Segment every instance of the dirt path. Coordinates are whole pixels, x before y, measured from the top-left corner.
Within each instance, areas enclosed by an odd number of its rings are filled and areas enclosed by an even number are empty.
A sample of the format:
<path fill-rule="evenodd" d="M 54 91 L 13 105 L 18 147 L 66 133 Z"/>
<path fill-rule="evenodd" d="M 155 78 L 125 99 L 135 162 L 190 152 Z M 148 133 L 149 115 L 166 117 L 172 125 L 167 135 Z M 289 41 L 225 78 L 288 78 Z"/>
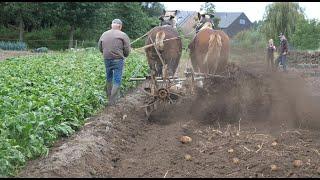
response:
<path fill-rule="evenodd" d="M 288 74 L 264 72 L 259 65 L 249 67 L 245 65 L 241 68 L 248 73 L 243 76 L 246 81 L 239 81 L 214 82 L 208 91 L 211 95 L 202 97 L 201 93 L 197 96 L 187 99 L 173 107 L 169 107 L 165 113 L 157 112 L 151 118 L 151 122 L 145 119 L 143 109 L 139 108 L 143 99 L 142 92 L 135 90 L 122 99 L 115 107 L 109 107 L 88 122 L 82 129 L 71 137 L 58 141 L 46 157 L 30 161 L 17 177 L 301 177 L 320 177 L 320 149 L 319 130 L 311 130 L 309 126 L 318 127 L 320 114 L 316 113 L 320 104 L 320 99 L 312 98 L 312 102 L 304 96 L 306 92 L 301 80 L 293 73 Z M 184 144 L 180 142 L 181 136 L 188 136 L 192 138 L 191 143 Z M 246 116 L 240 113 L 244 109 L 248 112 Z"/>

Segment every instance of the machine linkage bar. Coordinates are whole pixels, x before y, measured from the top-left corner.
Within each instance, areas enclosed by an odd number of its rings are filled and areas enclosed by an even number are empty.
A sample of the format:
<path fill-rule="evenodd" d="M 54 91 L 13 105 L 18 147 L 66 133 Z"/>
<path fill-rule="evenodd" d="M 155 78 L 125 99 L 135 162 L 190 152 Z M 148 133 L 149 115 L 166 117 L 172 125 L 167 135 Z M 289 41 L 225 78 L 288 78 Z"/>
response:
<path fill-rule="evenodd" d="M 137 77 L 133 78 L 130 78 L 129 81 L 143 81 L 148 79 L 150 77 Z M 169 78 L 170 80 L 174 79 L 178 79 L 180 77 L 174 77 L 170 76 Z M 164 78 L 160 77 L 156 77 L 156 80 L 161 80 Z"/>

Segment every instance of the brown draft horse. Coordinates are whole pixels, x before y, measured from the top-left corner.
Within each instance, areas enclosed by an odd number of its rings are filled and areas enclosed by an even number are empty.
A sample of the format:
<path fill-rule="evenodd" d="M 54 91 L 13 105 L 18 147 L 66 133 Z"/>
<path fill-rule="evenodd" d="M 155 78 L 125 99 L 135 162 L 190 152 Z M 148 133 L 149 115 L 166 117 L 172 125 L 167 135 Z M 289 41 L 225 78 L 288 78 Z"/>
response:
<path fill-rule="evenodd" d="M 230 47 L 229 42 L 229 38 L 227 34 L 220 30 L 216 30 L 212 29 L 212 26 L 210 22 L 206 22 L 195 36 L 193 40 L 189 45 L 191 61 L 194 71 L 195 72 L 209 74 L 218 74 L 224 71 L 225 67 L 228 63 Z"/>
<path fill-rule="evenodd" d="M 149 45 L 155 42 L 155 47 L 153 46 L 146 48 L 145 50 L 148 62 L 150 69 L 154 71 L 156 76 L 174 76 L 180 60 L 182 52 L 182 42 L 180 38 L 179 39 L 179 34 L 175 27 L 174 16 L 166 17 L 162 16 L 159 18 L 161 22 L 160 26 L 154 27 L 149 33 L 145 42 L 145 45 Z M 164 75 L 163 72 L 164 66 L 163 68 L 163 63 L 167 65 L 168 74 Z M 162 60 L 164 61 L 162 64 Z M 171 39 L 173 40 L 166 40 Z"/>

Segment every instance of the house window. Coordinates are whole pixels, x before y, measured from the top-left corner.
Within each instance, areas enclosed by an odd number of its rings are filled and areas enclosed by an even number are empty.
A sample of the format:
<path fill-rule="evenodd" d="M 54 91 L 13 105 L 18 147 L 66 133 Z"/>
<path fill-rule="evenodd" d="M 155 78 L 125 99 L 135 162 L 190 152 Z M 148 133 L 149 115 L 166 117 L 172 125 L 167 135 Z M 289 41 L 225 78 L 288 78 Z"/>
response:
<path fill-rule="evenodd" d="M 240 19 L 240 23 L 239 21 L 240 24 L 245 24 L 245 20 L 244 19 Z"/>

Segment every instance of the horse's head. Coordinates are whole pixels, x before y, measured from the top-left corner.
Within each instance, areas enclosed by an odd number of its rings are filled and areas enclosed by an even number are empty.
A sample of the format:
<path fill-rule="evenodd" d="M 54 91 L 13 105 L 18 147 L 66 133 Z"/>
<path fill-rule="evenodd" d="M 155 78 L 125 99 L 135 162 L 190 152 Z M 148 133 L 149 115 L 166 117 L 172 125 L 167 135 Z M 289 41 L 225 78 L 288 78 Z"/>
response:
<path fill-rule="evenodd" d="M 158 19 L 161 21 L 160 24 L 161 26 L 166 25 L 167 25 L 171 26 L 175 28 L 176 26 L 176 24 L 175 17 L 171 15 L 169 16 L 162 16 Z"/>
<path fill-rule="evenodd" d="M 198 19 L 199 21 L 197 26 L 196 27 L 198 31 L 202 29 L 209 28 L 213 29 L 214 28 L 213 25 L 212 18 L 215 16 L 211 14 L 202 14 L 198 13 Z"/>
<path fill-rule="evenodd" d="M 212 14 L 200 14 L 198 11 L 198 19 L 199 21 L 205 23 L 203 22 L 207 22 L 212 21 L 212 20 L 214 17 L 214 15 Z"/>

